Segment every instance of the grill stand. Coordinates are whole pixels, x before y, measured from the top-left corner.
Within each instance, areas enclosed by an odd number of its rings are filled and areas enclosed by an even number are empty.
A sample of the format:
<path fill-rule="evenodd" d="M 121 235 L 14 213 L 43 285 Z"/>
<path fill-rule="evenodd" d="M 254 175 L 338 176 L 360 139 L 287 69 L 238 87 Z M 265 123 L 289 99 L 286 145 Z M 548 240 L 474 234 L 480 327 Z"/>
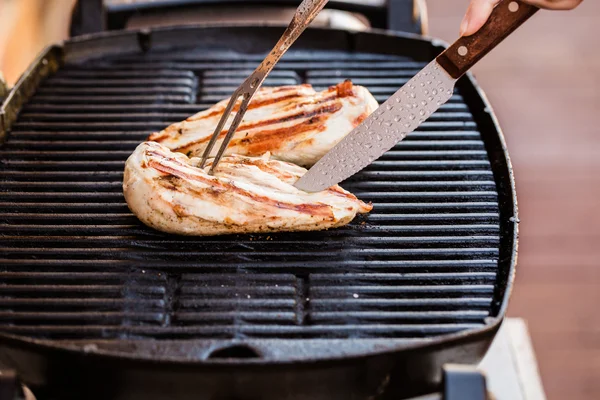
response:
<path fill-rule="evenodd" d="M 424 396 L 407 400 L 487 400 L 486 380 L 484 375 L 475 368 L 456 365 L 446 365 L 443 369 L 443 393 L 434 393 Z M 20 388 L 15 371 L 11 370 L 0 370 L 0 400 L 35 400 L 31 395 L 27 396 Z"/>

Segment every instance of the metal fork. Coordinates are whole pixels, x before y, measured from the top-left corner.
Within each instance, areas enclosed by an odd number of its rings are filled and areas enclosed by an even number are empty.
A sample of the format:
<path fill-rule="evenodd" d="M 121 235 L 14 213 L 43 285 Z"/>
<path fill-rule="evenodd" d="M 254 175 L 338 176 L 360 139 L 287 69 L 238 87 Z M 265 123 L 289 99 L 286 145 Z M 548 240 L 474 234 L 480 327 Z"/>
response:
<path fill-rule="evenodd" d="M 236 90 L 233 94 L 214 132 L 202 157 L 200 168 L 204 167 L 216 142 L 238 99 L 243 98 L 238 111 L 220 147 L 209 172 L 212 175 L 242 120 L 254 95 L 277 63 L 289 48 L 297 39 L 325 6 L 328 0 L 304 0 L 297 9 L 288 27 L 273 49 L 256 69 Z"/>

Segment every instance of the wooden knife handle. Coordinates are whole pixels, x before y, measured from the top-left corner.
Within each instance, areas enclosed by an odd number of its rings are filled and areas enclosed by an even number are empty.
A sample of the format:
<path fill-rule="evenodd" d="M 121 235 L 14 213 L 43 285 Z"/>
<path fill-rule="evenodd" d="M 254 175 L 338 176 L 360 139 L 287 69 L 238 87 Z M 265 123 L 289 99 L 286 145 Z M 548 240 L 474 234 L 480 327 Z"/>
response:
<path fill-rule="evenodd" d="M 438 63 L 455 79 L 459 78 L 502 41 L 537 12 L 539 8 L 525 3 L 518 0 L 502 0 L 495 8 L 487 22 L 478 32 L 470 36 L 465 36 L 460 38 L 439 56 L 437 58 Z"/>

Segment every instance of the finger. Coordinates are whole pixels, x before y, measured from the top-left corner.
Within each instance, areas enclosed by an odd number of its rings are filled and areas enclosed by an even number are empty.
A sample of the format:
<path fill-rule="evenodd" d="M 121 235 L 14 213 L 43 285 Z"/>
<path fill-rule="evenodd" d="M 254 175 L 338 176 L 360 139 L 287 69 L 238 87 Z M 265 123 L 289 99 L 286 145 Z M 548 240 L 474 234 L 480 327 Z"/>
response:
<path fill-rule="evenodd" d="M 461 24 L 460 33 L 461 36 L 469 36 L 475 33 L 486 23 L 494 8 L 501 0 L 472 0 L 465 16 Z"/>
<path fill-rule="evenodd" d="M 523 0 L 526 2 L 533 5 L 541 8 L 559 10 L 569 10 L 575 8 L 583 2 L 583 0 Z"/>

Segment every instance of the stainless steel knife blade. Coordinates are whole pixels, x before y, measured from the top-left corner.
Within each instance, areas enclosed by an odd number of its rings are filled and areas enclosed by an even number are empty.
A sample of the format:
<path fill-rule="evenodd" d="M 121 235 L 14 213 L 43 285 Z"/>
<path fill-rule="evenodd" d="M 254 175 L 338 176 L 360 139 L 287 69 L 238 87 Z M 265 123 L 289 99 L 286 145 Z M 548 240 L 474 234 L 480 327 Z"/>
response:
<path fill-rule="evenodd" d="M 328 188 L 346 179 L 367 166 L 380 157 L 422 124 L 433 113 L 451 98 L 456 81 L 434 60 L 409 81 L 364 121 L 334 147 L 301 178 L 296 182 L 295 186 L 302 190 L 310 192 L 317 192 Z"/>

